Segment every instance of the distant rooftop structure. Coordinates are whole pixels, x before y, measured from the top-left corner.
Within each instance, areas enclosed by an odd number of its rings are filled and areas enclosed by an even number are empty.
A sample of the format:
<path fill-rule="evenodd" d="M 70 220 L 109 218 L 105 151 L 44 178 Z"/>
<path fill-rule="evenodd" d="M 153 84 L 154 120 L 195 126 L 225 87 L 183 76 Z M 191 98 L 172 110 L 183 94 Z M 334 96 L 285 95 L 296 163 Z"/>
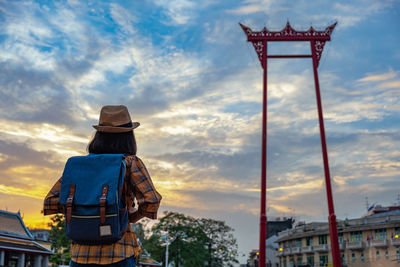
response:
<path fill-rule="evenodd" d="M 50 250 L 44 247 L 35 241 L 34 240 L 33 236 L 25 225 L 21 217 L 19 212 L 15 213 L 7 211 L 0 210 L 0 266 L 14 266 L 15 263 L 18 266 L 39 266 L 48 267 L 48 256 L 53 254 Z"/>
<path fill-rule="evenodd" d="M 294 223 L 294 219 L 293 218 L 289 218 L 283 217 L 283 219 L 282 219 L 278 217 L 277 219 L 272 221 L 272 220 L 267 222 L 267 235 L 266 237 L 267 239 L 271 237 L 272 236 L 276 235 L 280 232 L 287 229 L 291 229 L 292 228 Z"/>
<path fill-rule="evenodd" d="M 367 213 L 362 217 L 364 217 L 380 213 L 397 210 L 400 210 L 400 206 L 393 206 L 383 207 L 382 205 L 376 204 L 374 204 L 369 207 Z"/>
<path fill-rule="evenodd" d="M 384 225 L 392 224 L 398 228 L 400 225 L 400 206 L 388 207 L 387 211 L 380 211 L 383 209 L 379 208 L 379 212 L 359 218 L 353 219 L 337 220 L 338 230 L 340 232 L 348 232 L 358 230 L 363 230 L 376 229 Z M 294 239 L 294 238 L 308 236 L 313 236 L 317 234 L 323 235 L 324 234 L 329 234 L 329 224 L 326 222 L 313 222 L 299 225 L 292 229 L 288 229 L 283 231 L 278 234 L 278 238 L 277 242 Z"/>

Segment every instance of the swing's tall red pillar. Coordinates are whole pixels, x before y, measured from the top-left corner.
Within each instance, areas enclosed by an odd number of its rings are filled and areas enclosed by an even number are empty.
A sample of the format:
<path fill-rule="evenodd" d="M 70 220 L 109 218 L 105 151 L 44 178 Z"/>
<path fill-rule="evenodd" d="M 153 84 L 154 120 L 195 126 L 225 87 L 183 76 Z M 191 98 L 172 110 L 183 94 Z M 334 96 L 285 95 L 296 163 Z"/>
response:
<path fill-rule="evenodd" d="M 342 267 L 338 239 L 336 220 L 334 209 L 328 159 L 322 108 L 317 68 L 320 60 L 325 42 L 330 40 L 330 36 L 337 23 L 333 24 L 322 31 L 315 31 L 312 27 L 307 31 L 297 31 L 292 28 L 288 22 L 285 28 L 280 31 L 269 31 L 265 26 L 262 31 L 254 32 L 249 28 L 240 24 L 247 36 L 247 40 L 253 44 L 263 69 L 263 111 L 262 134 L 262 157 L 261 188 L 260 223 L 260 238 L 258 267 L 265 267 L 266 261 L 266 227 L 267 223 L 266 210 L 266 168 L 267 120 L 267 58 L 312 58 L 314 75 L 320 132 L 324 169 L 329 215 L 329 224 L 331 247 L 333 263 L 334 267 Z M 311 46 L 311 55 L 267 55 L 267 45 L 268 41 L 309 41 Z"/>

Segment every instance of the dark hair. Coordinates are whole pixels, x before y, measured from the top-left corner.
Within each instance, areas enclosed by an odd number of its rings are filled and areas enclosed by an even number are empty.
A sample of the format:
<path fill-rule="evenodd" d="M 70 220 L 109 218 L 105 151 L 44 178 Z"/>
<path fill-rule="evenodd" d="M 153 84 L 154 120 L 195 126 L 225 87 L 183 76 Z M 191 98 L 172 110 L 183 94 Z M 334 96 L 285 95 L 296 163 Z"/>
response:
<path fill-rule="evenodd" d="M 99 154 L 123 154 L 136 155 L 137 147 L 135 137 L 133 131 L 126 132 L 122 133 L 112 133 L 97 131 L 92 139 L 89 143 L 86 150 L 90 153 Z"/>

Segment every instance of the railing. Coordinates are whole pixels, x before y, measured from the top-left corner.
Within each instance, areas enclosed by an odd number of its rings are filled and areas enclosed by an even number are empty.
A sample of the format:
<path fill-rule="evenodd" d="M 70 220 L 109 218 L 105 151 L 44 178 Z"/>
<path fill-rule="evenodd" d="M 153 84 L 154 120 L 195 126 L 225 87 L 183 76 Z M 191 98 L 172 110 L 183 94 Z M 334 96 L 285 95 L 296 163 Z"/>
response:
<path fill-rule="evenodd" d="M 396 246 L 400 246 L 400 238 L 391 238 L 391 245 Z"/>
<path fill-rule="evenodd" d="M 312 246 L 303 246 L 301 249 L 302 252 L 305 253 L 309 253 L 313 252 Z"/>
<path fill-rule="evenodd" d="M 277 254 L 277 256 L 283 256 L 284 255 L 283 248 L 282 251 L 278 251 Z"/>
<path fill-rule="evenodd" d="M 369 246 L 372 247 L 386 247 L 387 245 L 387 239 L 382 239 L 384 240 L 370 240 L 369 242 Z"/>
<path fill-rule="evenodd" d="M 346 248 L 351 249 L 363 249 L 364 245 L 362 241 L 358 241 L 360 242 L 350 242 L 346 243 Z"/>
<path fill-rule="evenodd" d="M 291 253 L 291 248 L 284 248 L 284 252 L 283 250 L 284 255 L 290 255 Z"/>
<path fill-rule="evenodd" d="M 292 247 L 292 252 L 291 250 L 292 254 L 300 254 L 301 252 L 301 248 L 299 247 Z"/>
<path fill-rule="evenodd" d="M 313 248 L 314 251 L 323 252 L 328 251 L 328 247 L 327 244 L 322 244 L 318 245 L 314 245 Z"/>

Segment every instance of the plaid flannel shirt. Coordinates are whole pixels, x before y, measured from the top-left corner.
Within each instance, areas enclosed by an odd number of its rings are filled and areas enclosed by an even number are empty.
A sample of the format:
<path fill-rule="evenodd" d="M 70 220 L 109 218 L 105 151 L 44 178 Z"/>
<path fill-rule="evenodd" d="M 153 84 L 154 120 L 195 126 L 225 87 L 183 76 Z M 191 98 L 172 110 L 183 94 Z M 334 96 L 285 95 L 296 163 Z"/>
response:
<path fill-rule="evenodd" d="M 136 236 L 129 225 L 127 230 L 121 239 L 115 243 L 111 244 L 95 245 L 83 245 L 72 242 L 71 251 L 71 260 L 78 263 L 85 264 L 111 264 L 123 260 L 132 256 L 137 257 L 140 249 L 136 241 Z M 136 156 L 129 156 L 125 159 L 127 164 L 130 177 L 130 183 L 127 190 L 130 195 L 128 203 L 128 207 L 132 206 L 134 202 L 135 197 L 138 204 L 138 213 L 143 216 L 152 219 L 156 219 L 159 206 L 162 197 L 156 190 L 152 182 L 149 174 L 141 159 Z M 59 204 L 59 196 L 61 185 L 61 177 L 47 195 L 44 201 L 44 215 L 49 215 L 63 212 L 63 206 Z"/>

